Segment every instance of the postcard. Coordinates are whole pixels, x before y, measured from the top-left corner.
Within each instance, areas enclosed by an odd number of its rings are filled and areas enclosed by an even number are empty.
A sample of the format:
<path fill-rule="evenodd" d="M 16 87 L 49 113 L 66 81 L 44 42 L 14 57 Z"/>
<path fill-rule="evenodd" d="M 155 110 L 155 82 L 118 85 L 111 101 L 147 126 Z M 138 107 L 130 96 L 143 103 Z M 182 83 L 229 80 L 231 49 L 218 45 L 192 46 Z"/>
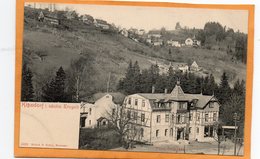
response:
<path fill-rule="evenodd" d="M 17 1 L 17 21 L 16 84 L 15 113 L 15 157 L 63 157 L 86 158 L 175 158 L 233 158 L 250 159 L 251 108 L 252 100 L 253 58 L 254 5 L 218 5 L 147 2 L 85 1 L 54 1 L 31 1 Z"/>

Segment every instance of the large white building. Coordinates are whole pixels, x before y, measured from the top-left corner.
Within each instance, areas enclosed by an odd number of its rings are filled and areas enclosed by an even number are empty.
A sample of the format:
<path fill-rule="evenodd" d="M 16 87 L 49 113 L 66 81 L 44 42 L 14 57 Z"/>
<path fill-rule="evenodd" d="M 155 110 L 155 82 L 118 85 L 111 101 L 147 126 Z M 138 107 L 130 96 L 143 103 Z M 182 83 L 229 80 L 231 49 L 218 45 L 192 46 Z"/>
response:
<path fill-rule="evenodd" d="M 86 103 L 82 103 L 81 108 L 81 117 L 80 126 L 82 127 L 89 128 L 93 128 L 102 126 L 106 126 L 108 123 L 109 118 L 120 104 L 123 101 L 125 96 L 123 94 L 119 93 L 96 93 L 98 94 L 94 94 L 93 97 L 92 102 Z"/>
<path fill-rule="evenodd" d="M 213 124 L 218 121 L 219 111 L 220 106 L 217 99 L 213 96 L 208 96 L 200 94 L 188 94 L 184 93 L 179 83 L 177 84 L 171 93 L 140 93 L 129 95 L 125 98 L 123 106 L 128 115 L 131 119 L 131 125 L 137 131 L 136 140 L 151 143 L 155 141 L 159 141 L 170 140 L 174 141 L 181 140 L 190 140 L 188 141 L 196 140 L 201 142 L 206 141 L 213 141 L 216 134 L 213 128 Z"/>

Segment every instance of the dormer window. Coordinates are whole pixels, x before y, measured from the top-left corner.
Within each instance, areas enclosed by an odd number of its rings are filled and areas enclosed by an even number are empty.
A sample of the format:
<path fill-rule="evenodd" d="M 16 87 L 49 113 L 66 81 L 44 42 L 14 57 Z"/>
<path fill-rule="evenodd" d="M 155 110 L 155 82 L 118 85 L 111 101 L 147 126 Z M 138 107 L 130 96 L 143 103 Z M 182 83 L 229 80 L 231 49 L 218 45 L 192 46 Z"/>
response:
<path fill-rule="evenodd" d="M 214 108 L 214 102 L 209 102 L 209 108 Z"/>

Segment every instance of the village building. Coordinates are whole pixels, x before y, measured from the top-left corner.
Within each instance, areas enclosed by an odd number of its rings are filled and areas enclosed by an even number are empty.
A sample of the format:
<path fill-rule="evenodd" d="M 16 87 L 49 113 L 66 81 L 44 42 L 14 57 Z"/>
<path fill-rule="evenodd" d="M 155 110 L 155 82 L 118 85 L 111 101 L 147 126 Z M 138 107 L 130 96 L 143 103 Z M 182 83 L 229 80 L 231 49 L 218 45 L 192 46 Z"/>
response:
<path fill-rule="evenodd" d="M 123 28 L 124 29 L 120 30 L 120 34 L 126 37 L 128 37 L 129 34 L 127 29 Z"/>
<path fill-rule="evenodd" d="M 197 40 L 194 34 L 193 38 L 187 38 L 185 41 L 185 45 L 188 46 L 198 47 L 201 46 L 201 41 Z"/>
<path fill-rule="evenodd" d="M 200 68 L 196 62 L 195 60 L 191 65 L 190 67 L 190 71 L 195 71 L 196 72 L 200 70 Z"/>
<path fill-rule="evenodd" d="M 163 45 L 163 40 L 161 39 L 155 39 L 157 40 L 152 40 L 152 44 L 155 46 L 159 46 Z"/>
<path fill-rule="evenodd" d="M 181 44 L 177 41 L 172 40 L 168 40 L 167 43 L 169 46 L 177 47 L 181 47 Z"/>
<path fill-rule="evenodd" d="M 143 29 L 141 29 L 137 31 L 137 33 L 140 37 L 141 36 L 145 35 L 145 30 Z"/>
<path fill-rule="evenodd" d="M 187 38 L 185 41 L 185 45 L 188 46 L 193 46 L 193 39 L 191 38 Z"/>
<path fill-rule="evenodd" d="M 149 37 L 147 38 L 161 38 L 162 36 L 160 31 L 155 30 L 151 30 L 152 31 L 149 31 L 147 36 Z"/>
<path fill-rule="evenodd" d="M 99 28 L 102 28 L 103 30 L 107 30 L 111 27 L 110 26 L 106 21 L 99 19 L 95 19 L 94 21 L 94 25 Z"/>
<path fill-rule="evenodd" d="M 94 18 L 90 15 L 85 14 L 83 15 L 82 15 L 80 20 L 82 20 L 82 22 L 89 25 L 89 24 L 93 24 L 94 22 Z"/>
<path fill-rule="evenodd" d="M 47 15 L 46 13 L 46 15 L 41 11 L 38 17 L 38 19 L 40 22 L 44 22 L 49 23 L 55 25 L 59 25 L 60 24 L 60 20 L 59 20 L 57 15 L 54 13 L 50 13 Z"/>
<path fill-rule="evenodd" d="M 220 104 L 214 95 L 208 96 L 200 94 L 190 94 L 184 93 L 180 85 L 180 82 L 178 82 L 174 88 L 171 93 L 167 93 L 166 89 L 165 93 L 154 93 L 154 88 L 152 93 L 138 93 L 126 96 L 123 106 L 125 111 L 127 115 L 130 119 L 130 123 L 132 130 L 136 130 L 135 135 L 136 133 L 135 140 L 142 142 L 148 143 L 152 143 L 158 141 L 174 141 L 183 140 L 205 142 L 210 142 L 215 141 L 216 133 L 213 127 L 214 123 L 218 121 Z"/>
<path fill-rule="evenodd" d="M 178 70 L 184 73 L 189 71 L 189 67 L 188 64 L 184 63 L 180 63 L 182 64 L 178 64 L 176 70 Z"/>
<path fill-rule="evenodd" d="M 93 95 L 92 99 L 89 99 L 89 102 L 81 104 L 81 109 L 80 126 L 83 128 L 90 128 L 103 127 L 108 125 L 108 122 L 110 117 L 116 109 L 123 101 L 125 96 L 121 93 L 97 93 Z"/>

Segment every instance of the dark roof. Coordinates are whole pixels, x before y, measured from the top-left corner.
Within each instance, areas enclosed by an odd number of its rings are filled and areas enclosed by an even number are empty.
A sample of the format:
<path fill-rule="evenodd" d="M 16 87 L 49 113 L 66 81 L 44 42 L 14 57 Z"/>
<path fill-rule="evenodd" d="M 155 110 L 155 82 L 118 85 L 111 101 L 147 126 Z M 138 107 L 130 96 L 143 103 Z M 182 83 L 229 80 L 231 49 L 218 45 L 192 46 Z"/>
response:
<path fill-rule="evenodd" d="M 218 100 L 212 95 L 193 94 L 190 94 L 184 93 L 180 85 L 176 85 L 172 92 L 167 94 L 163 93 L 139 93 L 137 94 L 149 100 L 150 104 L 152 108 L 157 108 L 156 102 L 157 103 L 173 101 L 187 101 L 192 102 L 196 101 L 195 106 L 195 107 L 200 108 L 204 108 L 208 103 L 210 101 L 213 99 Z M 165 108 L 163 109 L 167 109 L 169 108 Z"/>
<path fill-rule="evenodd" d="M 96 19 L 96 22 L 100 24 L 104 24 L 108 25 L 108 23 L 104 20 L 100 19 Z"/>
<path fill-rule="evenodd" d="M 93 94 L 92 99 L 91 97 L 90 102 L 94 103 L 94 102 L 108 94 L 110 94 L 113 98 L 113 102 L 116 104 L 122 104 L 124 100 L 125 96 L 125 95 L 119 92 L 106 93 L 101 92 Z"/>

